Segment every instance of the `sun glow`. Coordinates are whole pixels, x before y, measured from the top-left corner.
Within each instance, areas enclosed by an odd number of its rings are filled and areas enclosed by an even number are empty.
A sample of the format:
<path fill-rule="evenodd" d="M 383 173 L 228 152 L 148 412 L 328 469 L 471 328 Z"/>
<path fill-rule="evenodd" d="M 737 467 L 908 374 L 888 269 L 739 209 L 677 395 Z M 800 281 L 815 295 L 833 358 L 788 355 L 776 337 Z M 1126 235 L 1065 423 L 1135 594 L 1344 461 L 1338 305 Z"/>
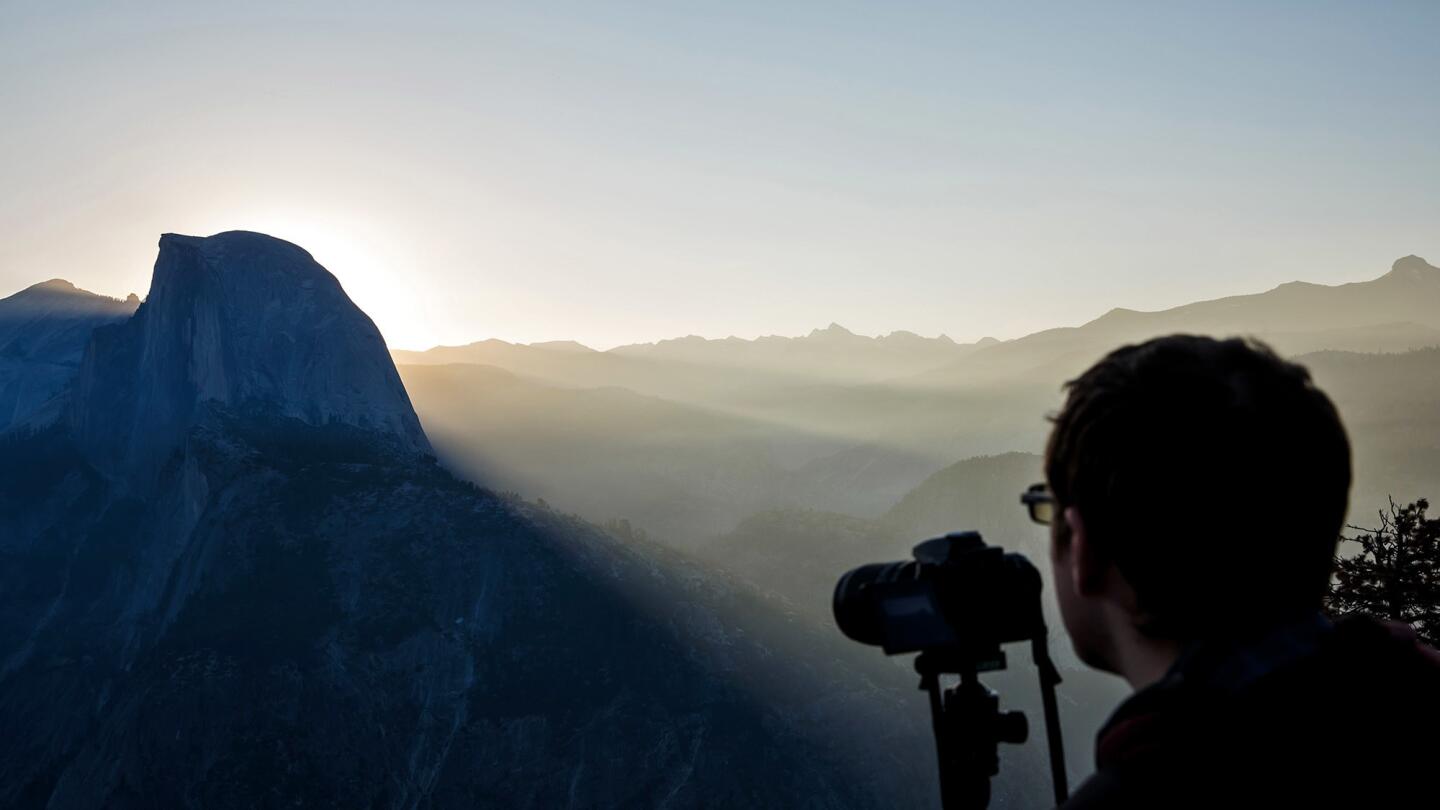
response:
<path fill-rule="evenodd" d="M 348 215 L 314 214 L 281 210 L 266 210 L 240 213 L 231 212 L 215 217 L 216 225 L 204 235 L 227 230 L 251 230 L 286 240 L 306 250 L 339 280 L 350 299 L 373 319 L 391 348 L 428 348 L 437 342 L 422 301 L 410 280 L 418 269 L 386 228 L 365 218 Z"/>

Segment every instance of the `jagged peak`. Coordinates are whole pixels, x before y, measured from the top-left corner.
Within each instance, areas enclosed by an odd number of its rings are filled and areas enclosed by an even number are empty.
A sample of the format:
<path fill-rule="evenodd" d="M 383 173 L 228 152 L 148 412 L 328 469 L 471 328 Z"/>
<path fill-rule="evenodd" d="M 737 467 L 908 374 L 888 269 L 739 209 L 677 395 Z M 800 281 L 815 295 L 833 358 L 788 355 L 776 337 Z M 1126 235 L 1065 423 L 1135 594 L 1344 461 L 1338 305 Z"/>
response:
<path fill-rule="evenodd" d="M 593 348 L 573 340 L 553 340 L 530 343 L 527 347 L 537 349 L 560 352 L 590 353 L 596 352 Z"/>
<path fill-rule="evenodd" d="M 1137 310 L 1121 307 L 1115 307 L 1106 312 L 1095 320 L 1098 321 L 1111 321 L 1129 318 L 1144 314 Z"/>
<path fill-rule="evenodd" d="M 826 327 L 813 329 L 807 334 L 797 336 L 770 334 L 749 338 L 732 335 L 722 338 L 708 338 L 694 334 L 648 342 L 621 345 L 606 351 L 622 353 L 655 349 L 681 347 L 767 345 L 802 344 L 806 341 L 838 341 L 904 344 L 926 344 L 957 345 L 948 335 L 940 334 L 932 338 L 907 330 L 898 330 L 874 336 L 858 334 L 833 321 Z"/>
<path fill-rule="evenodd" d="M 954 341 L 946 335 L 941 334 L 933 338 L 929 338 L 908 330 L 895 330 L 876 339 L 880 341 L 900 345 L 926 345 L 930 344 L 953 345 Z"/>
<path fill-rule="evenodd" d="M 1398 259 L 1392 264 L 1392 268 L 1383 278 L 1428 279 L 1440 279 L 1440 268 L 1431 265 L 1424 259 L 1416 255 L 1411 254 Z"/>
<path fill-rule="evenodd" d="M 656 347 L 665 346 L 688 345 L 698 345 L 708 343 L 708 339 L 696 334 L 691 334 L 683 336 L 659 340 L 652 343 L 631 344 L 635 346 L 652 346 Z"/>
<path fill-rule="evenodd" d="M 854 333 L 837 323 L 833 322 L 823 329 L 814 329 L 809 333 L 808 337 L 813 338 L 832 338 L 855 337 Z"/>

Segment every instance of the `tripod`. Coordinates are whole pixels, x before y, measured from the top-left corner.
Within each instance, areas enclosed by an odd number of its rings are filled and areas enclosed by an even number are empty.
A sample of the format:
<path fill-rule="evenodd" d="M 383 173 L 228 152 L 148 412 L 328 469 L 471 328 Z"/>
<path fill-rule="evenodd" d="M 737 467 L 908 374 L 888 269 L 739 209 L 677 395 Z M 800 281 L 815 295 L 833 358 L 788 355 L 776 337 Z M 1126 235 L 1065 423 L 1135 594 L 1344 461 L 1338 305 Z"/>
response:
<path fill-rule="evenodd" d="M 1005 655 L 998 644 L 962 651 L 950 648 L 921 652 L 914 665 L 921 677 L 920 689 L 928 692 L 940 769 L 941 803 L 943 810 L 975 810 L 987 807 L 990 799 L 990 780 L 999 770 L 998 743 L 1022 744 L 1028 737 L 1028 722 L 1020 711 L 1000 712 L 998 695 L 979 682 L 978 673 L 1005 669 Z M 1033 657 L 1039 673 L 1053 786 L 1057 804 L 1069 797 L 1055 692 L 1060 676 L 1049 656 L 1043 631 L 1031 639 Z M 958 674 L 960 684 L 944 690 L 940 682 L 941 674 Z"/>

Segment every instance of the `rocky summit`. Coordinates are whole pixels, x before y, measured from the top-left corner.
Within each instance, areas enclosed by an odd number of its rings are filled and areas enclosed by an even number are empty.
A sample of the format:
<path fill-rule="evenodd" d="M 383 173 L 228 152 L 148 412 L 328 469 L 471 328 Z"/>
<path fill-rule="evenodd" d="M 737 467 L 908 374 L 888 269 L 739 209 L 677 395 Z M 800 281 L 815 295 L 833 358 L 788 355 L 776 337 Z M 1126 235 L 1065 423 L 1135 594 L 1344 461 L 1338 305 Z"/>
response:
<path fill-rule="evenodd" d="M 347 425 L 384 435 L 402 449 L 422 452 L 430 448 L 376 326 L 348 298 L 337 280 L 300 247 L 264 235 L 238 231 L 202 238 L 165 234 L 161 239 L 150 290 L 144 304 L 126 324 L 97 331 L 88 348 L 76 384 L 69 420 L 76 436 L 110 470 L 152 469 L 209 406 L 259 411 L 313 425 Z"/>
<path fill-rule="evenodd" d="M 135 296 L 119 300 L 82 290 L 62 279 L 54 279 L 30 287 L 0 301 L 0 432 L 18 423 L 57 418 L 60 406 L 57 398 L 73 378 L 80 364 L 91 334 L 97 327 L 124 321 L 133 314 L 139 302 Z"/>
<path fill-rule="evenodd" d="M 164 236 L 149 296 L 130 319 L 94 327 L 61 392 L 62 412 L 0 435 L 0 736 L 0 806 L 64 808 L 245 807 L 878 807 L 933 802 L 933 754 L 916 697 L 870 686 L 893 667 L 839 639 L 794 620 L 750 590 L 637 540 L 624 542 L 583 522 L 456 479 L 436 464 L 376 328 L 302 249 L 258 234 L 230 233 L 208 238 Z"/>

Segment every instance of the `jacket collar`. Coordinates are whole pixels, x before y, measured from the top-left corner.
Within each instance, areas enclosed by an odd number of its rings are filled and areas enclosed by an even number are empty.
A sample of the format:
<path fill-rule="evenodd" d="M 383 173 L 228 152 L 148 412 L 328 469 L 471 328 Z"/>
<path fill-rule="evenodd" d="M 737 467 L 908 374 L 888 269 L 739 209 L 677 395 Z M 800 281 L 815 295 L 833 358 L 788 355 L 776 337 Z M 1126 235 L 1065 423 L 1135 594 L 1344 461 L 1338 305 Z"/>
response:
<path fill-rule="evenodd" d="M 1162 743 L 1167 735 L 1167 710 L 1181 704 L 1234 694 L 1244 690 L 1271 672 L 1316 653 L 1324 636 L 1334 625 L 1317 611 L 1296 619 L 1269 626 L 1253 634 L 1205 640 L 1187 646 L 1176 661 L 1160 680 L 1137 691 L 1117 708 L 1098 733 L 1096 751 L 1097 767 L 1102 769 L 1133 758 Z"/>

